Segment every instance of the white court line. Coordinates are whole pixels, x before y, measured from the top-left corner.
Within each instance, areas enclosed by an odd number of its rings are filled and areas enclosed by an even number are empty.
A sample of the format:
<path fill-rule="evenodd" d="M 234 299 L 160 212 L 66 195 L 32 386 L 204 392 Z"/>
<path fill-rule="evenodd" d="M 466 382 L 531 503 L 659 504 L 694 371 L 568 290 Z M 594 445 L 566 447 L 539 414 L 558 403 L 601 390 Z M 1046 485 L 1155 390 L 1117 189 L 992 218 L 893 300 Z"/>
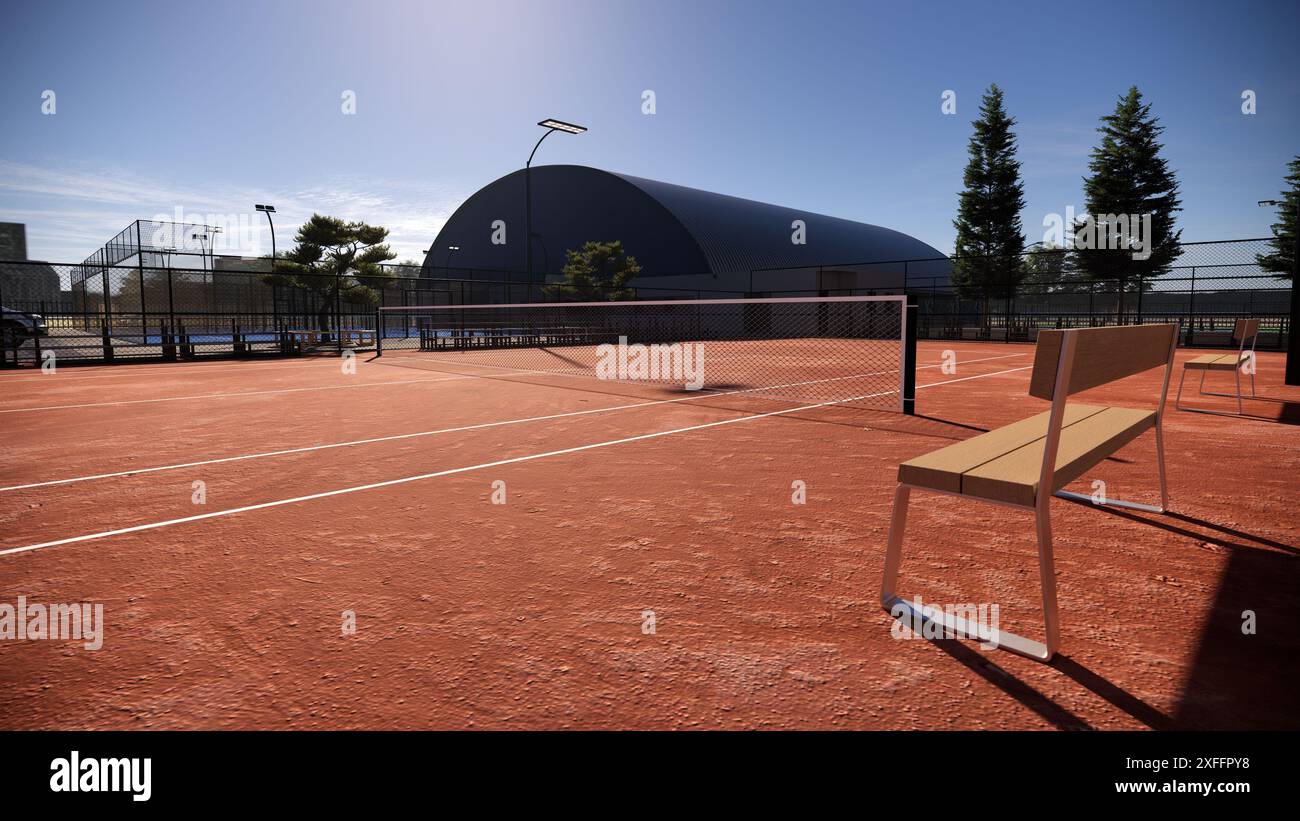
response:
<path fill-rule="evenodd" d="M 194 395 L 188 396 L 116 401 L 108 402 L 7 409 L 0 409 L 0 414 L 67 409 L 72 409 L 204 399 L 235 397 L 354 388 L 450 381 L 472 378 L 469 374 L 457 376 L 383 382 L 364 383 L 251 391 Z"/>
<path fill-rule="evenodd" d="M 198 521 L 399 485 L 430 479 L 630 443 L 810 410 L 895 393 L 887 391 L 874 394 L 745 416 L 562 449 L 411 476 L 234 508 L 24 546 L 0 550 L 0 556 L 29 552 L 41 549 L 156 529 Z M 1003 371 L 920 385 L 917 389 L 939 386 L 1031 369 L 1032 365 Z"/>
<path fill-rule="evenodd" d="M 692 401 L 702 398 L 701 394 L 673 399 L 647 401 L 638 403 L 482 423 L 439 429 L 340 442 L 223 457 L 184 463 L 128 470 L 32 483 L 14 486 L 0 487 L 0 493 L 156 472 L 189 468 L 240 461 L 385 442 L 556 419 Z M 898 372 L 894 369 L 845 377 L 837 377 L 769 387 L 741 389 L 703 394 L 709 398 L 807 385 Z M 966 360 L 970 363 L 1025 355 L 1010 354 L 986 359 Z M 942 367 L 943 363 L 918 366 L 918 370 L 927 368 Z"/>
<path fill-rule="evenodd" d="M 275 370 L 295 370 L 339 368 L 339 358 L 310 363 L 284 359 L 250 361 L 245 365 L 224 365 L 207 364 L 163 366 L 152 367 L 126 362 L 120 365 L 78 366 L 69 365 L 56 370 L 53 375 L 0 377 L 0 384 L 20 382 L 44 382 L 79 381 L 93 379 L 143 377 L 165 373 L 199 370 L 207 372 L 216 371 L 242 370 L 251 374 Z M 97 371 L 109 368 L 116 372 L 102 374 Z M 369 362 L 358 357 L 358 365 Z M 84 369 L 86 373 L 78 373 Z"/>

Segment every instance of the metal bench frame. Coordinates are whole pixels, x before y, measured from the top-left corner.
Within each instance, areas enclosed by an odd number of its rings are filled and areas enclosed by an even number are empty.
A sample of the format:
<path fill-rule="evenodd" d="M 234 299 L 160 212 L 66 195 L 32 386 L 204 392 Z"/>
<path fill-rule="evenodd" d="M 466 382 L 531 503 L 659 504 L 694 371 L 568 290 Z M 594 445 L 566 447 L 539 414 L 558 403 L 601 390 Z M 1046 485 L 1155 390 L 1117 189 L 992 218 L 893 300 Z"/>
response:
<path fill-rule="evenodd" d="M 1255 381 L 1256 359 L 1255 361 L 1259 324 L 1259 319 L 1240 319 L 1235 323 L 1234 336 L 1239 342 L 1236 364 L 1233 369 L 1236 377 L 1236 393 L 1232 394 L 1204 390 L 1205 378 L 1209 371 L 1215 369 L 1208 367 L 1189 367 L 1189 363 L 1184 362 L 1175 402 L 1175 408 L 1182 411 L 1217 415 L 1244 415 L 1241 376 L 1242 365 L 1249 360 L 1251 367 L 1250 374 L 1251 390 L 1249 399 L 1257 398 Z M 1181 395 L 1188 370 L 1201 370 L 1202 374 L 1198 390 L 1201 395 L 1205 395 L 1235 398 L 1237 403 L 1237 413 L 1181 405 Z M 1248 337 L 1250 341 L 1250 351 L 1248 360 L 1246 356 L 1246 342 Z"/>
<path fill-rule="evenodd" d="M 1092 497 L 1062 490 L 1053 491 L 1058 450 L 1075 361 L 1079 330 L 1065 330 L 1063 334 L 1055 378 L 1036 499 L 1034 505 L 1024 505 L 914 485 L 900 482 L 895 492 L 881 592 L 881 604 L 891 615 L 900 607 L 904 612 L 901 619 L 905 624 L 916 624 L 926 620 L 942 624 L 945 629 L 962 637 L 993 645 L 1039 661 L 1050 661 L 1060 646 L 1060 630 L 1049 501 L 1053 496 L 1078 501 L 1092 502 Z M 1001 629 L 994 635 L 965 619 L 928 607 L 919 612 L 896 591 L 910 496 L 913 489 L 931 492 L 1033 512 L 1036 526 L 1042 606 L 1045 626 L 1045 641 L 1039 642 Z M 1172 325 L 1171 337 L 1154 425 L 1157 455 L 1160 506 L 1106 498 L 1103 505 L 1163 514 L 1168 506 L 1168 497 L 1162 424 L 1164 409 L 1178 337 L 1178 327 Z"/>

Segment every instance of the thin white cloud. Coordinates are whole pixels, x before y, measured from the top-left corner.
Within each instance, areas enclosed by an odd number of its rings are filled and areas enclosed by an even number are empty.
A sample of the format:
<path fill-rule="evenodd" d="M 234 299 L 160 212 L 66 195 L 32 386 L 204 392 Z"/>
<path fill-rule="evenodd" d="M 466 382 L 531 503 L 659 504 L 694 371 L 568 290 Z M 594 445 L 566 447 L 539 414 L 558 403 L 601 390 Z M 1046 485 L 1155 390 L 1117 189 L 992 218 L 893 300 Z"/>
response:
<path fill-rule="evenodd" d="M 224 226 L 217 247 L 217 253 L 252 255 L 269 254 L 270 242 L 264 218 L 252 209 L 252 203 L 269 202 L 276 206 L 277 249 L 287 249 L 299 225 L 315 212 L 384 226 L 390 230 L 389 243 L 400 259 L 419 259 L 463 198 L 463 194 L 429 186 L 371 178 L 338 177 L 294 191 L 273 191 L 254 186 L 217 184 L 198 189 L 116 170 L 58 169 L 0 160 L 0 220 L 27 223 L 29 256 L 57 262 L 79 262 L 135 219 L 183 220 Z"/>

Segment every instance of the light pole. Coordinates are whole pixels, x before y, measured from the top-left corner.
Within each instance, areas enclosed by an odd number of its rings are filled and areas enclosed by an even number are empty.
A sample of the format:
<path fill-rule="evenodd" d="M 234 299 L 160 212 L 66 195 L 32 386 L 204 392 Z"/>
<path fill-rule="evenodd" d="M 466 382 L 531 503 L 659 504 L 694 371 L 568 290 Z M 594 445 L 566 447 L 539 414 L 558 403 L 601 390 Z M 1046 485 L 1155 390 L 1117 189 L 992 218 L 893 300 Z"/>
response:
<path fill-rule="evenodd" d="M 1300 324 L 1300 205 L 1293 226 L 1290 314 L 1288 326 L 1288 349 L 1284 380 L 1286 385 L 1300 385 L 1300 347 L 1297 343 L 1297 329 Z M 1261 207 L 1285 207 L 1285 202 L 1281 200 L 1264 200 L 1257 203 Z"/>
<path fill-rule="evenodd" d="M 207 248 L 206 243 L 209 235 L 206 233 L 197 233 L 192 233 L 191 239 L 200 240 L 201 248 L 201 263 L 203 267 L 204 274 L 203 293 L 203 300 L 205 308 L 204 326 L 206 331 L 206 327 L 211 321 L 211 316 L 212 302 L 207 263 Z"/>
<path fill-rule="evenodd" d="M 531 189 L 530 168 L 533 157 L 544 139 L 556 130 L 576 135 L 585 132 L 588 128 L 553 119 L 546 119 L 539 122 L 539 126 L 548 129 L 537 142 L 526 163 L 525 175 L 526 189 L 526 263 L 528 278 L 531 285 L 533 272 L 532 253 L 532 236 L 533 238 L 531 211 Z"/>
<path fill-rule="evenodd" d="M 276 212 L 275 206 L 260 204 L 255 204 L 255 209 L 260 212 L 264 213 L 267 217 L 270 228 L 270 233 L 272 249 L 272 255 L 271 270 L 273 273 L 276 259 L 276 253 L 274 227 L 271 215 Z"/>
<path fill-rule="evenodd" d="M 207 251 L 206 242 L 208 238 L 208 234 L 206 233 L 201 234 L 192 232 L 191 239 L 200 241 L 201 247 L 201 257 L 203 268 L 206 274 L 207 268 Z"/>

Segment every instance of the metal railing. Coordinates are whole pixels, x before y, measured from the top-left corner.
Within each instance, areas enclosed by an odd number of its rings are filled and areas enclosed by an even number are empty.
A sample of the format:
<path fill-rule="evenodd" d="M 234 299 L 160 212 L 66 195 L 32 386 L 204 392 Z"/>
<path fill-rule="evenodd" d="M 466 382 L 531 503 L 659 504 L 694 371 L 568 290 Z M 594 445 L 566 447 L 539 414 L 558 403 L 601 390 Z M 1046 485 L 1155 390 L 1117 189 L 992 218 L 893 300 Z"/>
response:
<path fill-rule="evenodd" d="M 1083 277 L 1074 252 L 1025 253 L 1007 261 L 1005 285 L 994 280 L 982 285 L 954 284 L 946 272 L 956 262 L 949 258 L 826 265 L 751 271 L 749 291 L 640 286 L 615 293 L 571 294 L 557 284 L 555 274 L 530 277 L 518 271 L 463 268 L 422 270 L 415 266 L 387 265 L 377 277 L 269 276 L 270 261 L 214 257 L 202 268 L 145 264 L 154 258 L 136 254 L 124 265 L 0 262 L 0 303 L 5 309 L 42 314 L 50 330 L 41 341 L 6 332 L 6 362 L 35 362 L 37 343 L 67 360 L 112 361 L 145 358 L 170 359 L 209 356 L 283 355 L 302 351 L 305 330 L 318 348 L 340 351 L 350 343 L 340 331 L 377 329 L 375 313 L 379 307 L 545 302 L 602 299 L 689 299 L 758 296 L 833 296 L 909 294 L 918 302 L 917 332 L 920 338 L 1032 342 L 1040 329 L 1171 321 L 1181 323 L 1183 345 L 1220 346 L 1227 344 L 1236 318 L 1260 318 L 1260 349 L 1281 349 L 1290 331 L 1290 280 L 1262 270 L 1257 258 L 1271 250 L 1270 240 L 1185 244 L 1177 263 L 1160 276 Z M 689 277 L 666 277 L 664 282 L 685 282 Z"/>

